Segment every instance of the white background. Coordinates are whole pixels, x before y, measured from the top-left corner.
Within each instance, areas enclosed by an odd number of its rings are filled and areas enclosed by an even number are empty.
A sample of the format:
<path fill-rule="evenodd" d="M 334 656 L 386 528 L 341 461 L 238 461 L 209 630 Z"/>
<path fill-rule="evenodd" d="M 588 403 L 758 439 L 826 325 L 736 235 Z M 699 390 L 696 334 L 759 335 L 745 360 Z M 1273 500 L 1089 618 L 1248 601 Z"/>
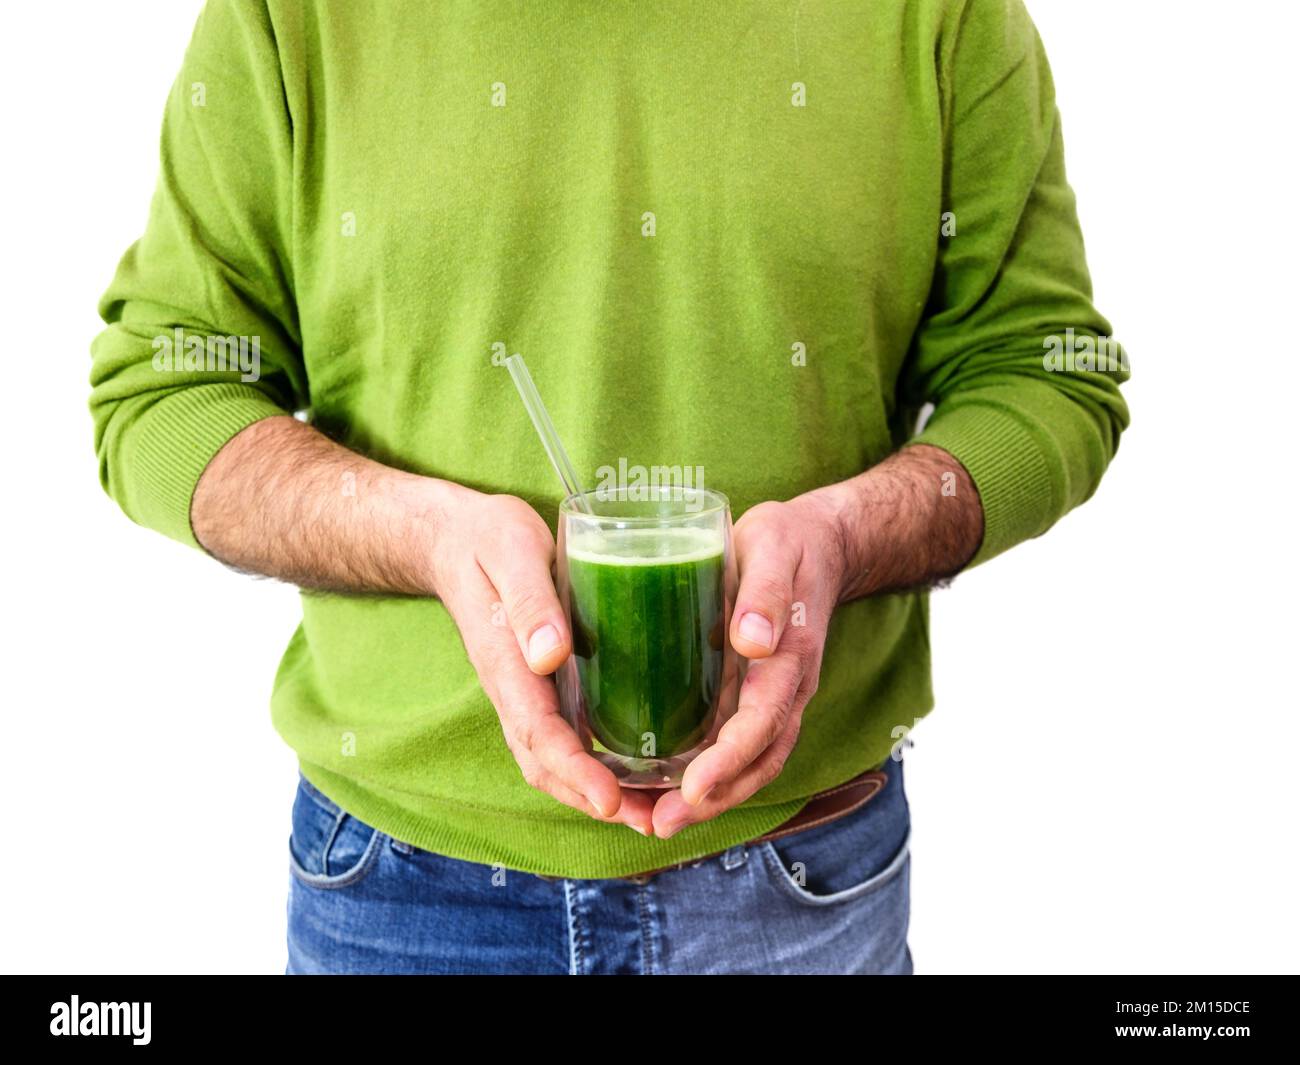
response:
<path fill-rule="evenodd" d="M 918 972 L 1293 972 L 1299 967 L 1295 533 L 1297 388 L 1293 46 L 1299 30 L 1293 4 L 1030 0 L 1053 63 L 1098 303 L 1135 363 L 1126 394 L 1135 419 L 1096 498 L 1047 535 L 965 576 L 933 600 L 937 711 L 919 726 L 907 770 L 914 820 L 912 944 Z M 5 423 L 3 703 L 0 968 L 18 971 L 281 971 L 289 814 L 296 762 L 271 727 L 267 705 L 274 668 L 298 617 L 294 590 L 233 575 L 204 557 L 130 524 L 98 489 L 85 396 L 96 304 L 122 252 L 141 232 L 154 181 L 161 109 L 201 3 L 195 0 L 10 5 L 0 86 L 4 126 Z"/>

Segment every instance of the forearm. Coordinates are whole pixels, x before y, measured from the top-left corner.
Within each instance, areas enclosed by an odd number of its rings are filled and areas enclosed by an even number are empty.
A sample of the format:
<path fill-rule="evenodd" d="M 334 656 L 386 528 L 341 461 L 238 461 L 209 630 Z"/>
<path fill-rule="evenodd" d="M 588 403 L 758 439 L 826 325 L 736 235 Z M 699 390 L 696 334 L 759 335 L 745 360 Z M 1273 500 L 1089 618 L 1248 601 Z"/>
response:
<path fill-rule="evenodd" d="M 311 427 L 290 417 L 273 417 L 256 422 L 235 436 L 208 465 L 195 491 L 191 506 L 192 528 L 201 545 L 216 558 L 240 570 L 276 578 L 307 588 L 343 592 L 433 595 L 433 543 L 459 485 L 396 470 L 349 451 Z"/>
<path fill-rule="evenodd" d="M 943 449 L 919 444 L 896 453 L 883 462 L 856 477 L 818 491 L 835 516 L 842 542 L 843 572 L 841 602 L 873 594 L 929 585 L 953 575 L 974 557 L 983 537 L 983 512 L 978 492 L 962 465 Z"/>

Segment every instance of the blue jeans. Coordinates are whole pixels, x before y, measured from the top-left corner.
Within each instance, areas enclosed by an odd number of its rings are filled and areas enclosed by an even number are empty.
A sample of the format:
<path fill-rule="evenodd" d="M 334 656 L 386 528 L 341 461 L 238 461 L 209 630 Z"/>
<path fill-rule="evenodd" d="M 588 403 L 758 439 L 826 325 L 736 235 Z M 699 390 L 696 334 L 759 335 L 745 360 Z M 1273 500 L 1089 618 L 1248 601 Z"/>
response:
<path fill-rule="evenodd" d="M 632 880 L 552 879 L 444 857 L 403 844 L 350 816 L 303 779 L 294 804 L 288 917 L 288 973 L 533 974 L 911 973 L 908 945 L 910 820 L 900 763 L 889 762 L 889 783 L 862 808 L 836 821 L 769 842 L 741 846 L 682 868 Z"/>

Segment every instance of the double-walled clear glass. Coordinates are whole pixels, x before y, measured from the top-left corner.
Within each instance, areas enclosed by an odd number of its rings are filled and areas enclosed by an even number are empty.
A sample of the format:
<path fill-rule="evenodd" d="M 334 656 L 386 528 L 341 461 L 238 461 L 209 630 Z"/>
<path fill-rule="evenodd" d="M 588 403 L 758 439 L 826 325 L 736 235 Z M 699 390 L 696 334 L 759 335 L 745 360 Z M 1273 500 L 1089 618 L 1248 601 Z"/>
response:
<path fill-rule="evenodd" d="M 558 586 L 573 636 L 574 652 L 556 675 L 563 716 L 593 752 L 627 787 L 662 788 L 678 785 L 687 764 L 714 740 L 723 723 L 735 712 L 745 661 L 731 649 L 728 634 L 737 584 L 728 499 L 722 494 L 702 489 L 666 486 L 593 491 L 563 501 L 558 526 Z M 577 501 L 584 498 L 591 513 L 585 513 Z"/>

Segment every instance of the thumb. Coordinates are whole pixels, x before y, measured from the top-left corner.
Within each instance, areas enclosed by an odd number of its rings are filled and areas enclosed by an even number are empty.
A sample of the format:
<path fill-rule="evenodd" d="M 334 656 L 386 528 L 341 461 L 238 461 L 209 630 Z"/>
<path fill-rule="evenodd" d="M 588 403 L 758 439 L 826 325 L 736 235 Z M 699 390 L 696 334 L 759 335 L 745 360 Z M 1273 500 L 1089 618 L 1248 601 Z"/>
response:
<path fill-rule="evenodd" d="M 552 674 L 569 656 L 571 649 L 568 628 L 551 576 L 550 559 L 533 554 L 519 554 L 497 560 L 487 575 L 500 594 L 508 622 L 515 636 L 524 659 L 535 674 Z"/>
<path fill-rule="evenodd" d="M 778 645 L 791 607 L 797 557 L 790 547 L 771 537 L 745 546 L 737 545 L 740 580 L 730 631 L 731 643 L 738 653 L 749 659 L 764 658 L 772 654 Z"/>

